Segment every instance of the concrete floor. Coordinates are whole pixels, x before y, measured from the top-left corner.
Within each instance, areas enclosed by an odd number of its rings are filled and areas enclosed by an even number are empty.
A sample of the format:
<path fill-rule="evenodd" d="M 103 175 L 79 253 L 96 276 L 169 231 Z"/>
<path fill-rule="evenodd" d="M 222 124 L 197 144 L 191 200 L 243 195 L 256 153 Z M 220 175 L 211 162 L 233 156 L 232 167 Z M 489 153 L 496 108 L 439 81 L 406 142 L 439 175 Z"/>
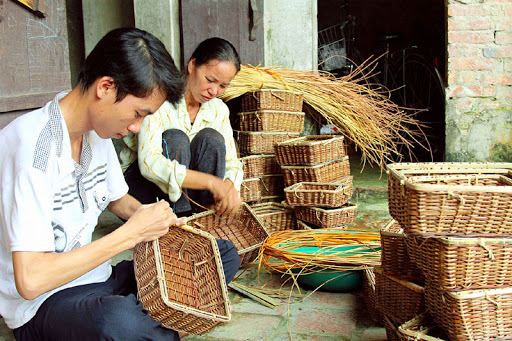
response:
<path fill-rule="evenodd" d="M 227 324 L 218 327 L 206 334 L 185 336 L 182 340 L 189 341 L 204 340 L 208 341 L 225 340 L 266 340 L 270 341 L 287 340 L 297 341 L 302 340 L 379 341 L 386 340 L 385 329 L 377 325 L 370 319 L 368 311 L 364 304 L 362 289 L 347 293 L 336 293 L 317 291 L 313 293 L 307 290 L 302 291 L 303 297 L 283 298 L 278 306 L 273 309 L 264 306 L 231 290 L 229 296 L 234 309 L 232 320 Z M 354 178 L 354 195 L 350 201 L 358 205 L 355 223 L 348 227 L 378 230 L 390 219 L 387 207 L 387 185 L 386 174 L 381 174 L 380 169 L 367 166 L 362 171 L 357 157 L 351 157 L 351 171 Z M 243 273 L 239 271 L 240 277 L 235 280 L 242 284 L 259 287 L 268 281 L 269 275 L 261 270 L 259 284 L 257 277 L 257 267 L 253 265 Z M 94 236 L 99 237 L 108 233 L 120 225 L 120 221 L 107 211 L 100 217 L 100 221 Z M 287 280 L 274 273 L 266 288 L 280 289 L 286 294 L 290 292 L 290 284 L 282 284 Z M 0 340 L 5 341 L 15 340 L 11 332 L 0 318 Z M 114 264 L 123 259 L 132 259 L 132 251 L 127 251 L 114 258 Z"/>

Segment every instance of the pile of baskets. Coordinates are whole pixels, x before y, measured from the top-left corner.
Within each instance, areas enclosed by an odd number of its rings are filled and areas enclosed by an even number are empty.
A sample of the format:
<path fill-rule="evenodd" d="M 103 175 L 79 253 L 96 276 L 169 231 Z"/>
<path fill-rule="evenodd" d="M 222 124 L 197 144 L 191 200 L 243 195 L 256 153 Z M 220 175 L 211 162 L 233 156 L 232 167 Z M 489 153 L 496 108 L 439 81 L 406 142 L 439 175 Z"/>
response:
<path fill-rule="evenodd" d="M 512 335 L 512 254 L 512 163 L 399 163 L 388 165 L 389 178 L 388 182 L 389 210 L 397 225 L 403 228 L 401 246 L 392 248 L 396 256 L 391 269 L 408 275 L 419 272 L 424 279 L 424 303 L 427 314 L 420 315 L 404 324 L 403 320 L 394 322 L 395 332 L 390 331 L 391 336 L 403 340 L 429 340 L 425 335 L 438 331 L 437 339 L 474 340 L 503 339 Z M 398 260 L 403 251 L 404 244 L 409 257 L 408 266 Z M 377 305 L 382 311 L 391 305 L 390 299 L 386 299 Z M 410 328 L 413 324 L 421 333 L 416 332 L 416 338 L 412 338 Z M 382 268 L 385 268 L 385 242 L 382 238 L 383 248 Z M 429 326 L 418 327 L 422 322 Z M 379 285 L 377 280 L 377 297 L 379 292 Z"/>
<path fill-rule="evenodd" d="M 242 158 L 244 173 L 244 178 L 241 188 L 241 200 L 248 203 L 276 202 L 282 201 L 284 185 L 283 175 L 274 155 L 274 145 L 279 142 L 298 137 L 304 128 L 304 119 L 305 115 L 302 111 L 303 98 L 301 93 L 283 90 L 261 89 L 263 90 L 247 93 L 242 96 L 241 110 L 238 114 L 240 125 L 240 130 L 236 132 L 237 136 L 239 152 Z"/>
<path fill-rule="evenodd" d="M 284 174 L 284 182 L 287 186 L 284 190 L 286 203 L 294 208 L 297 218 L 315 227 L 322 228 L 329 228 L 342 227 L 355 221 L 356 205 L 346 204 L 353 192 L 353 186 L 349 161 L 344 144 L 344 136 L 327 134 L 325 135 L 314 135 L 296 138 L 281 142 L 275 145 L 276 158 Z"/>

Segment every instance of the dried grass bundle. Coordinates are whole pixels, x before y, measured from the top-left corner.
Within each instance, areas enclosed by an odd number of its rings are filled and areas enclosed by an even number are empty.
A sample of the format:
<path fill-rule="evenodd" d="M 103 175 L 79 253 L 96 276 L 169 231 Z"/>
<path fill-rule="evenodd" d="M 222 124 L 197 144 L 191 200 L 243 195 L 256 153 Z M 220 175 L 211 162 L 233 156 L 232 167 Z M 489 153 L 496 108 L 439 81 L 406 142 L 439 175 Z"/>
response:
<path fill-rule="evenodd" d="M 365 70 L 372 69 L 372 63 L 364 63 L 349 75 L 339 78 L 327 72 L 319 71 L 304 71 L 282 68 L 266 68 L 243 65 L 241 69 L 221 98 L 227 101 L 249 92 L 265 89 L 291 90 L 303 93 L 304 102 L 310 106 L 326 120 L 328 124 L 332 124 L 336 127 L 361 150 L 363 163 L 369 161 L 384 168 L 385 164 L 401 158 L 405 154 L 412 155 L 411 150 L 412 141 L 418 143 L 423 135 L 420 124 L 413 118 L 412 114 L 391 101 L 389 97 L 389 91 L 379 86 L 372 86 L 368 81 L 369 76 Z"/>

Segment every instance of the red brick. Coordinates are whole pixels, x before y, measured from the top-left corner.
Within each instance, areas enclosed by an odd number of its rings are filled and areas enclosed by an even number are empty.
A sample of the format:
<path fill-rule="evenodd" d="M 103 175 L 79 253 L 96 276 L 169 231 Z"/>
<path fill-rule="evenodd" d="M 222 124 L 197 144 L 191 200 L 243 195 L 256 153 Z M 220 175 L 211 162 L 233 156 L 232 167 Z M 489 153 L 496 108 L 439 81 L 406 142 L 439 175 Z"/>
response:
<path fill-rule="evenodd" d="M 478 57 L 482 55 L 482 50 L 479 46 L 475 45 L 457 45 L 451 44 L 449 45 L 448 46 L 448 54 L 449 58 L 466 57 Z"/>
<path fill-rule="evenodd" d="M 501 30 L 504 31 L 511 30 L 512 26 L 512 20 L 510 17 L 512 14 L 510 14 L 509 17 L 504 17 L 502 16 L 493 18 L 494 22 L 494 28 L 499 31 Z"/>
<path fill-rule="evenodd" d="M 493 70 L 495 61 L 496 60 L 488 58 L 449 58 L 449 69 L 453 71 L 456 70 Z"/>
<path fill-rule="evenodd" d="M 458 17 L 453 18 L 448 18 L 448 31 L 457 31 L 478 30 L 491 30 L 491 24 L 489 20 L 481 19 L 470 18 Z"/>
<path fill-rule="evenodd" d="M 449 92 L 448 96 L 451 97 L 457 98 L 466 97 L 480 97 L 482 94 L 482 87 L 478 86 L 469 87 L 463 86 L 459 86 Z"/>
<path fill-rule="evenodd" d="M 488 31 L 448 31 L 448 41 L 450 44 L 455 43 L 465 43 L 469 44 L 482 43 L 487 43 L 494 42 L 495 37 L 494 36 L 494 31 L 486 30 Z"/>
<path fill-rule="evenodd" d="M 508 74 L 493 74 L 491 75 L 486 75 L 483 80 L 484 85 L 485 84 L 506 85 L 512 85 L 512 75 Z"/>
<path fill-rule="evenodd" d="M 482 4 L 472 4 L 468 5 L 456 3 L 448 5 L 448 16 L 451 17 L 461 16 L 465 17 L 472 16 L 479 17 L 488 16 L 489 12 L 486 10 Z"/>
<path fill-rule="evenodd" d="M 512 99 L 512 91 L 510 87 L 508 86 L 497 86 L 496 91 L 496 97 L 501 100 L 507 99 L 508 100 Z"/>
<path fill-rule="evenodd" d="M 498 47 L 498 57 L 512 57 L 512 45 L 510 46 L 502 46 Z"/>
<path fill-rule="evenodd" d="M 487 97 L 492 97 L 496 96 L 496 87 L 494 86 L 483 86 L 482 89 L 482 96 Z"/>
<path fill-rule="evenodd" d="M 512 44 L 512 32 L 498 31 L 497 33 L 496 31 L 496 36 L 495 40 L 496 44 L 502 45 L 505 44 Z"/>

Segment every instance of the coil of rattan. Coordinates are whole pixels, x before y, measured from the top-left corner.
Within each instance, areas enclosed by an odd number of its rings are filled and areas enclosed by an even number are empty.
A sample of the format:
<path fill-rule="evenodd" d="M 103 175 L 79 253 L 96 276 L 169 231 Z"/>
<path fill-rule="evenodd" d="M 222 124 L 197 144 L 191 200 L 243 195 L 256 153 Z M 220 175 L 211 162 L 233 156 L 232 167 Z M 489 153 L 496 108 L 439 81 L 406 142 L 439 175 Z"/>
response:
<path fill-rule="evenodd" d="M 344 144 L 344 136 L 338 135 L 325 134 L 323 135 L 311 135 L 288 140 L 275 144 L 275 151 L 277 162 L 281 165 L 314 165 L 325 162 L 340 159 L 347 155 Z"/>

